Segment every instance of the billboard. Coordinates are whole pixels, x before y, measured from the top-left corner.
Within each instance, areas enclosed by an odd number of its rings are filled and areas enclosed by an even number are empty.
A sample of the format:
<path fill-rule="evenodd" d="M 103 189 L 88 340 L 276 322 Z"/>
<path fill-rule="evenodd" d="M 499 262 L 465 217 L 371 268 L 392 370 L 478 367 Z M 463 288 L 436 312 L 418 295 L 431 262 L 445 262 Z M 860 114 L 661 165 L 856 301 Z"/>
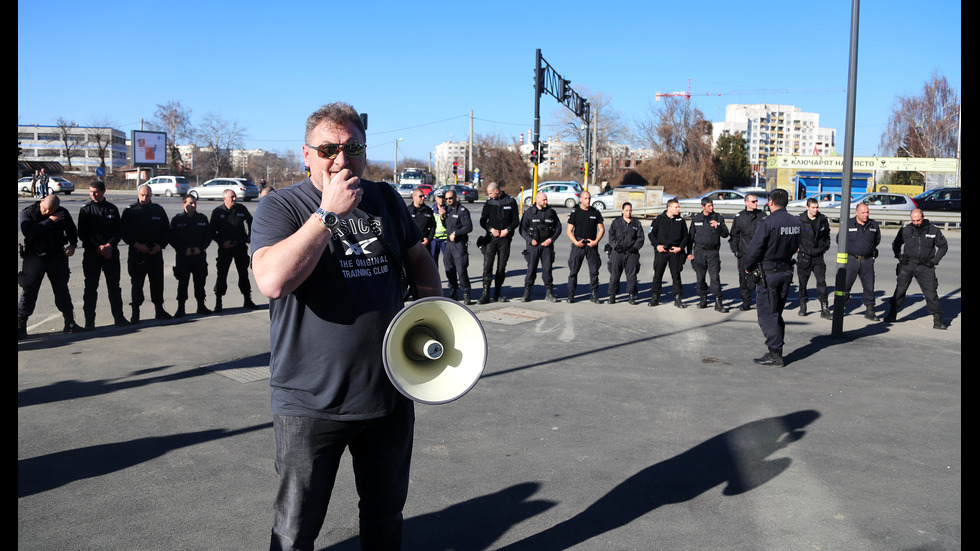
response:
<path fill-rule="evenodd" d="M 139 131 L 133 130 L 131 135 L 132 153 L 133 165 L 166 165 L 166 132 Z"/>

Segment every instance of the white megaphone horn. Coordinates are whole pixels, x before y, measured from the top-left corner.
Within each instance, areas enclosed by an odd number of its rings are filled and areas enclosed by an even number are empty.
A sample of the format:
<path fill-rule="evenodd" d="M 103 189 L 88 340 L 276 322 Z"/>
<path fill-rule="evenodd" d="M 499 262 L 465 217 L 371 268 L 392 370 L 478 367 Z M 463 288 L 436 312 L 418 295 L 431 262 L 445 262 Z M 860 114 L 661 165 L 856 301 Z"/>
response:
<path fill-rule="evenodd" d="M 407 305 L 396 315 L 387 328 L 383 344 L 384 367 L 388 377 L 397 390 L 414 401 L 426 404 L 442 404 L 455 400 L 468 392 L 479 380 L 485 367 L 488 353 L 486 335 L 480 322 L 470 310 L 456 301 L 442 297 L 426 297 Z"/>

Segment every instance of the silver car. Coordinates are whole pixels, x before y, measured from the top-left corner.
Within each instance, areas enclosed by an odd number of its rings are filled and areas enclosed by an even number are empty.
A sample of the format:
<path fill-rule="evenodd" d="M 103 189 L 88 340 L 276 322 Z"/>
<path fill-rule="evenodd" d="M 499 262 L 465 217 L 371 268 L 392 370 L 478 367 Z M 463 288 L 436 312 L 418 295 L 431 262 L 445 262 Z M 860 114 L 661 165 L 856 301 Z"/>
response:
<path fill-rule="evenodd" d="M 242 178 L 216 178 L 207 181 L 203 185 L 192 187 L 187 193 L 197 199 L 222 200 L 225 190 L 231 190 L 235 192 L 238 201 L 249 201 L 253 198 L 257 198 L 259 194 L 257 186 L 249 180 Z"/>
<path fill-rule="evenodd" d="M 581 185 L 576 182 L 545 182 L 537 186 L 537 192 L 544 192 L 547 196 L 549 205 L 553 207 L 562 205 L 568 208 L 573 208 L 578 204 L 581 191 Z M 531 206 L 534 202 L 532 195 L 532 189 L 527 189 L 521 193 L 521 202 L 526 207 Z"/>
<path fill-rule="evenodd" d="M 75 191 L 75 187 L 74 183 L 62 177 L 56 176 L 50 176 L 48 181 L 49 193 L 53 194 L 58 193 L 68 195 Z M 32 177 L 23 177 L 18 180 L 18 193 L 30 195 L 32 193 L 31 188 L 31 183 Z"/>

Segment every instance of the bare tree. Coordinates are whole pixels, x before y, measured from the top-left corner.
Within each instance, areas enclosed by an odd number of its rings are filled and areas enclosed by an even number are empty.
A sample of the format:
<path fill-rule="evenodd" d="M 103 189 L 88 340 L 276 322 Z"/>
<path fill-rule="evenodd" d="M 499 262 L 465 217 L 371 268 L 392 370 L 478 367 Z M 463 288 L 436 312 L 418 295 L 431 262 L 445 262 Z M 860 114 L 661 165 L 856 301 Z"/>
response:
<path fill-rule="evenodd" d="M 184 174 L 184 165 L 178 147 L 178 142 L 188 140 L 193 136 L 193 130 L 190 123 L 190 116 L 191 110 L 183 108 L 179 101 L 172 100 L 165 105 L 157 104 L 157 109 L 154 115 L 156 119 L 155 125 L 160 127 L 166 133 L 167 147 L 170 152 L 170 169 L 172 174 Z"/>
<path fill-rule="evenodd" d="M 104 171 L 106 168 L 106 157 L 110 153 L 113 139 L 112 130 L 116 123 L 112 118 L 108 116 L 93 118 L 89 125 L 91 127 L 88 132 L 88 141 L 95 146 L 96 152 L 100 160 L 100 166 Z"/>
<path fill-rule="evenodd" d="M 529 187 L 532 183 L 532 179 L 527 167 L 519 152 L 518 142 L 514 141 L 509 145 L 502 136 L 498 135 L 474 135 L 473 155 L 475 168 L 479 168 L 480 182 L 498 182 L 510 195 L 516 195 L 516 190 L 522 187 Z"/>
<path fill-rule="evenodd" d="M 651 116 L 646 120 L 637 122 L 638 135 L 656 154 L 655 159 L 641 164 L 637 171 L 653 185 L 662 185 L 669 194 L 692 196 L 717 186 L 718 180 L 713 164 L 712 145 L 712 123 L 705 119 L 701 111 L 692 107 L 687 99 L 669 97 L 658 108 L 651 106 Z"/>
<path fill-rule="evenodd" d="M 63 117 L 59 117 L 56 122 L 59 138 L 61 142 L 67 162 L 67 166 L 68 170 L 72 170 L 72 165 L 71 160 L 73 156 L 79 156 L 79 152 L 80 144 L 78 143 L 78 135 L 71 131 L 78 128 L 78 124 Z"/>
<path fill-rule="evenodd" d="M 201 151 L 206 169 L 214 177 L 219 177 L 222 171 L 229 175 L 232 169 L 230 161 L 230 153 L 232 149 L 242 148 L 246 134 L 245 129 L 239 126 L 237 121 L 229 121 L 214 113 L 209 113 L 203 117 L 202 123 L 196 130 L 195 134 L 201 145 Z"/>
<path fill-rule="evenodd" d="M 586 87 L 573 87 L 576 92 L 589 101 L 591 116 L 591 127 L 585 128 L 582 120 L 564 106 L 560 107 L 553 112 L 552 117 L 555 121 L 556 134 L 562 141 L 578 143 L 582 149 L 584 159 L 584 149 L 586 142 L 586 132 L 592 133 L 595 140 L 594 149 L 599 159 L 613 157 L 613 145 L 627 141 L 632 137 L 628 124 L 624 124 L 622 115 L 610 106 L 612 99 L 601 92 L 591 92 Z M 600 179 L 609 179 L 613 174 L 595 174 Z M 603 164 L 593 159 L 593 168 L 597 169 Z M 610 171 L 614 163 L 608 163 Z"/>
<path fill-rule="evenodd" d="M 884 155 L 893 154 L 900 157 L 916 157 L 955 158 L 957 153 L 958 126 L 961 106 L 956 91 L 951 88 L 945 77 L 941 76 L 936 72 L 923 88 L 922 94 L 918 96 L 899 96 L 896 100 L 886 128 L 882 135 L 878 152 Z"/>

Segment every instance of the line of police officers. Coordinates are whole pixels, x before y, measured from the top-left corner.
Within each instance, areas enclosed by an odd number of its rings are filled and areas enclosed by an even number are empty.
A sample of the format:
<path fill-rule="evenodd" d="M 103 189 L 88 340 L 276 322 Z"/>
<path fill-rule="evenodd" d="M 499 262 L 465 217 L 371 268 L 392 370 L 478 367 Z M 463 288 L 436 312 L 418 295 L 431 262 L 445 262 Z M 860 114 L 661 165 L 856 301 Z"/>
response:
<path fill-rule="evenodd" d="M 104 275 L 114 325 L 122 327 L 140 322 L 140 308 L 145 300 L 144 283 L 149 279 L 150 301 L 154 306 L 156 320 L 167 320 L 173 317 L 164 308 L 164 250 L 168 245 L 175 250 L 174 274 L 178 282 L 176 317 L 184 317 L 190 279 L 194 278 L 194 290 L 198 314 L 212 313 L 205 304 L 207 267 L 206 250 L 212 241 L 218 245 L 215 311 L 222 311 L 221 300 L 226 291 L 227 274 L 232 263 L 236 265 L 245 308 L 257 309 L 250 296 L 248 244 L 252 217 L 247 208 L 237 204 L 237 196 L 231 190 L 225 193 L 223 204 L 213 210 L 210 219 L 196 211 L 196 199 L 190 195 L 183 197 L 183 211 L 169 220 L 163 207 L 152 202 L 152 191 L 145 183 L 137 190 L 137 200 L 122 211 L 105 199 L 105 184 L 98 180 L 89 187 L 90 201 L 79 210 L 78 228 L 56 195 L 49 195 L 21 210 L 19 224 L 24 240 L 21 250 L 23 267 L 18 279 L 22 290 L 18 305 L 18 340 L 27 338 L 27 321 L 34 310 L 42 281 L 46 277 L 51 282 L 57 307 L 65 319 L 64 332 L 73 332 L 94 330 L 100 278 Z M 76 323 L 68 285 L 70 274 L 67 257 L 72 256 L 79 241 L 84 249 L 82 263 L 84 282 L 83 300 L 84 328 Z M 126 319 L 121 290 L 120 241 L 129 246 L 127 267 L 131 280 L 131 316 Z"/>
<path fill-rule="evenodd" d="M 756 363 L 781 367 L 785 325 L 782 315 L 792 285 L 794 266 L 798 277 L 799 316 L 807 316 L 809 277 L 814 276 L 821 318 L 831 319 L 824 255 L 830 248 L 830 224 L 814 198 L 807 201 L 807 210 L 796 217 L 785 211 L 789 198 L 786 190 L 775 190 L 769 198 L 769 215 L 759 208 L 757 196 L 747 195 L 744 209 L 735 215 L 729 230 L 724 217 L 714 211 L 711 199 L 702 199 L 702 211 L 693 216 L 689 225 L 682 219 L 676 198 L 668 201 L 665 211 L 653 220 L 646 236 L 654 249 L 651 307 L 659 304 L 664 271 L 670 270 L 675 307 L 686 308 L 682 300 L 681 270 L 688 259 L 695 271 L 698 308 L 707 308 L 709 290 L 717 312 L 729 312 L 723 304 L 720 277 L 720 240 L 727 239 L 736 259 L 742 312 L 750 309 L 755 290 L 759 324 L 766 338 L 767 352 Z M 514 226 L 525 240 L 526 271 L 522 301 L 529 302 L 540 264 L 546 301 L 556 302 L 553 277 L 554 244 L 562 233 L 561 221 L 542 192 L 517 221 L 517 202 L 492 182 L 479 224 L 488 233 L 477 242 L 484 256 L 482 304 L 499 300 Z M 902 227 L 892 246 L 899 261 L 897 269 L 898 283 L 884 320 L 894 322 L 913 278 L 920 284 L 936 329 L 946 329 L 938 299 L 935 267 L 949 248 L 940 229 L 923 218 L 921 209 L 910 214 L 912 223 Z M 578 273 L 584 263 L 588 265 L 591 302 L 598 303 L 600 257 L 597 246 L 605 234 L 603 214 L 592 206 L 589 191 L 582 191 L 579 205 L 568 215 L 566 235 L 571 243 L 567 302 L 575 302 Z M 637 276 L 640 265 L 639 252 L 644 242 L 641 222 L 632 217 L 632 205 L 627 202 L 622 205 L 622 215 L 611 222 L 606 250 L 608 258 L 610 304 L 616 303 L 622 275 L 626 275 L 628 304 L 637 304 Z M 867 318 L 874 320 L 874 260 L 881 237 L 878 223 L 868 217 L 868 206 L 861 203 L 841 231 L 849 232 L 844 297 L 849 296 L 851 285 L 860 278 Z M 459 240 L 461 235 L 464 248 L 444 257 L 452 298 L 457 300 L 456 285 L 464 286 L 464 303 L 470 304 L 467 276 L 457 268 L 468 264 L 464 241 L 473 227 L 467 210 L 453 201 L 445 210 L 437 195 L 438 214 L 426 207 L 421 191 L 416 191 L 410 211 L 428 240 L 435 240 L 435 227 L 452 227 Z M 432 247 L 433 257 L 438 261 L 438 247 Z M 495 284 L 492 297 L 489 284 Z"/>

